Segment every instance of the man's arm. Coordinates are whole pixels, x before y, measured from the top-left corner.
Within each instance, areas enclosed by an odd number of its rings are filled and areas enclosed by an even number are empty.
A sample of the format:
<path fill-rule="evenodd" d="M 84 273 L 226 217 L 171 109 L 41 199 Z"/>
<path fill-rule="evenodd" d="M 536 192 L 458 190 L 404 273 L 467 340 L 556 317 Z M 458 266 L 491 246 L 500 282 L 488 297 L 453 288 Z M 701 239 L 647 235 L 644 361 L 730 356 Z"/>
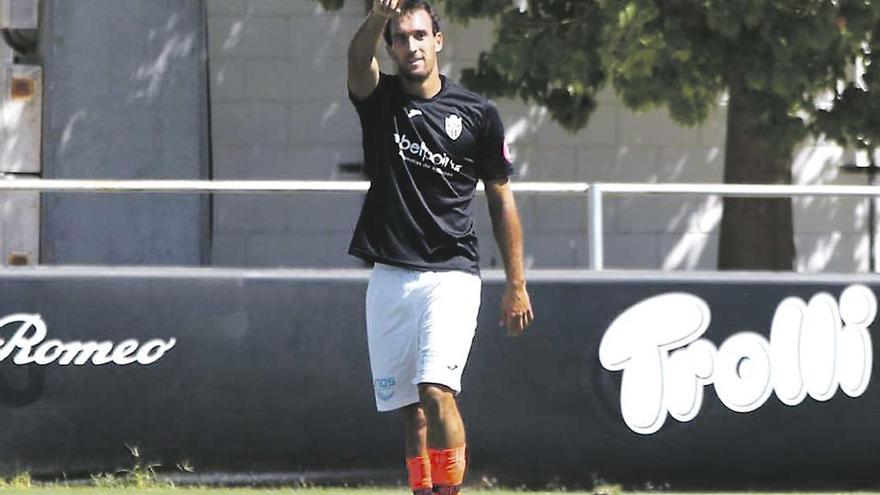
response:
<path fill-rule="evenodd" d="M 348 53 L 348 89 L 356 99 L 365 99 L 374 91 L 379 81 L 379 66 L 375 55 L 378 43 L 388 18 L 397 13 L 399 0 L 374 0 L 373 7 L 356 32 L 349 46 Z"/>
<path fill-rule="evenodd" d="M 508 329 L 508 335 L 519 336 L 531 324 L 534 316 L 526 286 L 523 263 L 522 229 L 513 194 L 506 179 L 485 181 L 485 189 L 495 238 L 503 259 L 507 283 L 502 301 L 501 314 L 502 322 Z"/>

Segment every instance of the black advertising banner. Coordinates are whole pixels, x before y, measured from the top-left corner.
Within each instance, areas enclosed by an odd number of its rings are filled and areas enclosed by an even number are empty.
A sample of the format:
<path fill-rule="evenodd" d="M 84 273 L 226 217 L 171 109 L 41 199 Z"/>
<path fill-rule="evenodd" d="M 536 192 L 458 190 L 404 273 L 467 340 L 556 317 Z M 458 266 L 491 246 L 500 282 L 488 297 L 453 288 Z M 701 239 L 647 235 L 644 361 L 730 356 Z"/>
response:
<path fill-rule="evenodd" d="M 802 486 L 823 482 L 845 487 L 880 482 L 880 390 L 873 382 L 878 278 L 839 275 L 607 273 L 536 272 L 529 279 L 537 319 L 527 335 L 511 340 L 497 324 L 503 281 L 499 273 L 486 273 L 478 331 L 464 376 L 460 404 L 467 425 L 472 472 L 507 473 L 524 481 L 601 479 L 632 484 Z M 0 469 L 6 472 L 95 473 L 131 465 L 124 445 L 138 445 L 145 458 L 170 467 L 184 461 L 200 472 L 356 468 L 397 468 L 403 464 L 400 417 L 376 413 L 367 355 L 363 313 L 367 271 L 171 269 L 41 268 L 3 270 L 0 277 L 0 378 Z"/>

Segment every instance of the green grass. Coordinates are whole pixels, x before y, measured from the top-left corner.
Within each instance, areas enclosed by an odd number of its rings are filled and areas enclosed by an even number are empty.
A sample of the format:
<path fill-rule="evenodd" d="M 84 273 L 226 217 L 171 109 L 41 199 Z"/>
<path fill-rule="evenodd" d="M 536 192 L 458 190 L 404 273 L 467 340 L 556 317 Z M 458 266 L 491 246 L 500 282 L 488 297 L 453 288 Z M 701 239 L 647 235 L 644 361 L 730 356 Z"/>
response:
<path fill-rule="evenodd" d="M 119 495 L 134 494 L 157 495 L 406 495 L 410 492 L 405 487 L 387 488 L 293 488 L 271 489 L 236 488 L 137 488 L 133 487 L 123 488 L 54 486 L 40 486 L 35 484 L 29 488 L 0 487 L 0 495 L 12 494 L 33 495 Z M 563 493 L 570 495 L 593 495 L 597 492 L 547 491 L 531 491 L 471 488 L 466 490 L 464 494 L 495 495 L 559 495 Z M 809 495 L 831 495 L 835 494 L 860 495 L 880 495 L 876 492 L 809 492 Z M 663 492 L 620 492 L 628 495 L 683 495 L 665 491 Z M 705 492 L 705 495 L 747 495 L 747 492 Z M 786 492 L 778 495 L 796 495 L 798 492 Z M 695 492 L 689 492 L 685 495 L 702 495 Z M 760 495 L 774 495 L 768 492 Z"/>
<path fill-rule="evenodd" d="M 410 492 L 403 488 L 393 489 L 354 489 L 336 488 L 308 489 L 304 488 L 296 489 L 287 488 L 283 489 L 222 488 L 138 488 L 134 487 L 122 488 L 82 487 L 33 487 L 28 489 L 12 488 L 0 488 L 0 494 L 45 495 L 116 495 L 133 494 L 156 495 L 336 495 L 405 495 Z"/>
<path fill-rule="evenodd" d="M 12 494 L 33 495 L 115 495 L 134 494 L 157 495 L 406 495 L 410 493 L 406 487 L 389 488 L 292 488 L 270 489 L 234 488 L 137 488 L 133 487 L 121 488 L 48 486 L 42 487 L 35 485 L 29 488 L 0 488 L 0 495 Z M 469 493 L 478 493 L 482 495 L 558 495 L 563 492 L 529 492 L 491 489 L 466 489 L 465 495 Z M 564 492 L 571 495 L 584 494 L 592 494 L 592 492 Z"/>
<path fill-rule="evenodd" d="M 186 487 L 160 487 L 138 488 L 133 486 L 123 487 L 87 487 L 56 485 L 42 485 L 35 483 L 28 488 L 4 486 L 0 486 L 0 495 L 14 494 L 31 495 L 118 495 L 133 494 L 156 495 L 407 495 L 411 492 L 405 487 L 338 488 L 334 487 L 260 489 L 254 488 L 208 488 Z M 466 488 L 464 494 L 495 495 L 559 495 L 563 492 L 567 495 L 594 495 L 598 492 L 504 490 L 493 488 Z M 627 494 L 635 495 L 634 491 Z"/>

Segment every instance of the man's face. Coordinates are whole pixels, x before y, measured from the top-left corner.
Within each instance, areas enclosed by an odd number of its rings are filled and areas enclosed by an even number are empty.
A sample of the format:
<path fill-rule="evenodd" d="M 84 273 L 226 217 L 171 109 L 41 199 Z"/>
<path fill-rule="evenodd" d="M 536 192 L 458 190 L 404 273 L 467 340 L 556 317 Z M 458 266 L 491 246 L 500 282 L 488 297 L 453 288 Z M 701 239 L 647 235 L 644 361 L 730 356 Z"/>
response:
<path fill-rule="evenodd" d="M 432 21 L 430 15 L 423 9 L 413 11 L 407 12 L 390 20 L 391 26 L 391 44 L 388 48 L 389 57 L 398 65 L 398 73 L 403 77 L 410 80 L 421 81 L 427 79 L 436 68 L 436 54 L 441 51 L 443 44 L 443 33 L 433 33 Z"/>

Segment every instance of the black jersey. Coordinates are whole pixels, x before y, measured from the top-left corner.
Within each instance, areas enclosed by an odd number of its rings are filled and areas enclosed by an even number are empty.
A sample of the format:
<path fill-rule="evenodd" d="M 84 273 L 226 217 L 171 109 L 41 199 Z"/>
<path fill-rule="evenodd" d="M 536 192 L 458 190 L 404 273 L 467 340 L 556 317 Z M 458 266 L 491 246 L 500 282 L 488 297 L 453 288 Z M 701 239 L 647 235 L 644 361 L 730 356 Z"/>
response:
<path fill-rule="evenodd" d="M 352 98 L 361 122 L 366 173 L 371 181 L 348 253 L 366 260 L 421 270 L 461 270 L 478 274 L 479 253 L 472 212 L 472 203 L 479 180 L 507 179 L 513 172 L 504 141 L 503 125 L 494 105 L 485 98 L 461 87 L 443 76 L 441 90 L 433 98 L 425 99 L 406 94 L 397 76 L 381 74 L 378 86 L 368 98 L 361 100 Z"/>

